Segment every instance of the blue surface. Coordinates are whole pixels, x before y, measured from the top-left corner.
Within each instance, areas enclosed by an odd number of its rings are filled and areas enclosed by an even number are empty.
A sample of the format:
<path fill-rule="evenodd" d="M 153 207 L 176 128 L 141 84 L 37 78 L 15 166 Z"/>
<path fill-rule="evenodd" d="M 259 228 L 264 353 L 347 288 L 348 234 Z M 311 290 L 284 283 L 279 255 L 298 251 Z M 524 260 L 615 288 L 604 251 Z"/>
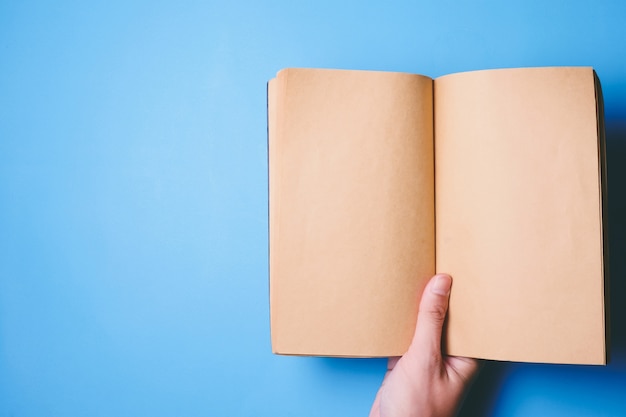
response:
<path fill-rule="evenodd" d="M 276 357 L 270 353 L 268 316 L 267 247 L 266 81 L 284 66 L 304 66 L 409 71 L 435 76 L 458 71 L 507 66 L 594 65 L 603 83 L 607 120 L 609 169 L 613 360 L 607 368 L 488 363 L 466 401 L 462 415 L 523 416 L 626 416 L 626 258 L 626 196 L 626 1 L 549 1 L 316 2 L 92 1 L 0 1 L 0 6 L 0 416 L 279 416 L 366 416 L 385 369 L 385 361 Z"/>

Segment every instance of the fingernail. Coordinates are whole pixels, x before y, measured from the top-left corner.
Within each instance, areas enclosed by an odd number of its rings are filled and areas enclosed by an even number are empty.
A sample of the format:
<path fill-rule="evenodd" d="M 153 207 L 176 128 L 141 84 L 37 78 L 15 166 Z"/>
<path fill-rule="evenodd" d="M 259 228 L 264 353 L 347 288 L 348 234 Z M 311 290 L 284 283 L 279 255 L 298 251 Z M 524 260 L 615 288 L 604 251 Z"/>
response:
<path fill-rule="evenodd" d="M 440 295 L 445 296 L 449 295 L 452 281 L 450 276 L 445 274 L 436 275 L 436 279 L 434 283 L 431 288 L 431 292 Z"/>

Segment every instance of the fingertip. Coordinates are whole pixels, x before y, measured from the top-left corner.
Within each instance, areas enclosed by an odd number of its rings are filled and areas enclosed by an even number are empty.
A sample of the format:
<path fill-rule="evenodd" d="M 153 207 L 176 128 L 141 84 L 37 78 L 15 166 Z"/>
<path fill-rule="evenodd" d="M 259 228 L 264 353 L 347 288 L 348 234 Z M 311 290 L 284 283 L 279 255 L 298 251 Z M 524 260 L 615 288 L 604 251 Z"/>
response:
<path fill-rule="evenodd" d="M 435 294 L 442 296 L 448 296 L 450 293 L 452 283 L 452 279 L 450 275 L 443 273 L 435 275 L 432 279 L 432 284 L 430 287 L 430 291 Z"/>

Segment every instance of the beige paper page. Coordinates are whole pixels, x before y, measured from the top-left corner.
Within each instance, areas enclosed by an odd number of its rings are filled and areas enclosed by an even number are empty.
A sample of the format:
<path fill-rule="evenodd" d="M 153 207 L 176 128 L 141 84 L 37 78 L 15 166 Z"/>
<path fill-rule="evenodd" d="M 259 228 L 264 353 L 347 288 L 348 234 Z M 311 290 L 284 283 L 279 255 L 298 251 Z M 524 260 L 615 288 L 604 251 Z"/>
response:
<path fill-rule="evenodd" d="M 447 352 L 453 355 L 516 361 L 601 364 L 605 362 L 604 304 L 601 201 L 598 148 L 598 131 L 593 71 L 589 68 L 537 68 L 483 71 L 445 76 L 435 81 L 436 188 L 436 235 L 437 271 L 450 273 L 454 278 L 447 331 Z"/>
<path fill-rule="evenodd" d="M 419 294 L 434 271 L 434 198 L 432 117 L 432 80 L 426 77 L 406 74 L 357 71 L 286 69 L 269 83 L 269 101 L 270 295 L 272 344 L 274 353 L 337 356 L 387 356 L 404 354 L 413 334 Z"/>

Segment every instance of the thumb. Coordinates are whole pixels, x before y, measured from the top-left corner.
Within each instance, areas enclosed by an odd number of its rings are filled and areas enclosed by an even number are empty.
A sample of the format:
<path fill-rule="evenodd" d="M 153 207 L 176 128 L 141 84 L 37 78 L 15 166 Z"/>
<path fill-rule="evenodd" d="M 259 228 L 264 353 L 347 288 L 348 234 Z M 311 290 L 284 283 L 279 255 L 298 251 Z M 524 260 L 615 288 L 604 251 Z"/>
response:
<path fill-rule="evenodd" d="M 432 365 L 433 362 L 441 364 L 441 341 L 443 325 L 447 314 L 449 297 L 452 282 L 452 278 L 446 274 L 437 274 L 430 280 L 422 294 L 414 337 L 408 353 L 428 362 L 426 365 Z"/>

